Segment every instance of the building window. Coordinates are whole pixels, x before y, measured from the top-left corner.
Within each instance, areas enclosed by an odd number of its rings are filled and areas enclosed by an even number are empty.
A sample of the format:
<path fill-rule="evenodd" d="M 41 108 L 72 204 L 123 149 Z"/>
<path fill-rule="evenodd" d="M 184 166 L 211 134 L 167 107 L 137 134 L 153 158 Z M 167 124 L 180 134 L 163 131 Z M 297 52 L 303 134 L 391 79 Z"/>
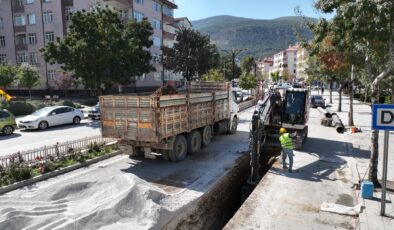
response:
<path fill-rule="evenodd" d="M 26 35 L 24 34 L 20 34 L 16 35 L 16 45 L 26 45 Z"/>
<path fill-rule="evenodd" d="M 159 72 L 155 72 L 153 78 L 154 76 L 154 81 L 161 81 L 162 79 L 161 73 Z"/>
<path fill-rule="evenodd" d="M 7 62 L 7 58 L 6 54 L 0 54 L 0 64 L 5 64 Z"/>
<path fill-rule="evenodd" d="M 155 29 L 159 29 L 160 31 L 161 27 L 161 20 L 155 19 L 153 19 L 152 22 L 152 27 Z"/>
<path fill-rule="evenodd" d="M 143 5 L 144 4 L 144 0 L 134 0 L 134 4 L 135 3 Z"/>
<path fill-rule="evenodd" d="M 55 40 L 54 33 L 55 32 L 45 32 L 45 38 L 47 42 L 53 42 Z"/>
<path fill-rule="evenodd" d="M 153 7 L 154 11 L 159 12 L 161 12 L 161 5 L 158 3 L 154 1 L 153 2 Z"/>
<path fill-rule="evenodd" d="M 153 45 L 157 47 L 161 47 L 161 38 L 156 36 L 153 36 Z"/>
<path fill-rule="evenodd" d="M 16 0 L 16 6 L 23 6 L 23 0 Z"/>
<path fill-rule="evenodd" d="M 16 62 L 17 60 L 17 64 L 26 63 L 28 62 L 28 55 L 25 53 L 17 53 L 16 58 L 17 58 Z"/>
<path fill-rule="evenodd" d="M 48 11 L 43 13 L 43 17 L 44 23 L 52 23 L 53 21 L 53 13 L 52 11 Z"/>
<path fill-rule="evenodd" d="M 28 17 L 28 21 L 29 25 L 33 25 L 36 24 L 36 19 L 35 14 L 29 14 Z"/>
<path fill-rule="evenodd" d="M 173 9 L 171 9 L 167 7 L 163 6 L 163 14 L 164 14 L 168 16 L 173 17 L 174 13 Z"/>
<path fill-rule="evenodd" d="M 296 73 L 296 70 L 292 71 L 295 73 Z"/>
<path fill-rule="evenodd" d="M 14 22 L 15 26 L 21 26 L 26 25 L 26 23 L 25 16 L 23 15 L 17 15 L 19 16 L 14 16 Z"/>
<path fill-rule="evenodd" d="M 43 0 L 44 3 L 48 3 L 52 2 L 52 0 Z"/>
<path fill-rule="evenodd" d="M 6 45 L 5 40 L 5 36 L 0 36 L 0 47 L 5 47 Z"/>
<path fill-rule="evenodd" d="M 4 25 L 3 18 L 0 17 L 0 29 L 4 29 Z"/>
<path fill-rule="evenodd" d="M 120 10 L 119 13 L 119 18 L 122 20 L 127 20 L 128 16 L 128 10 Z"/>
<path fill-rule="evenodd" d="M 55 80 L 57 71 L 55 70 L 48 70 L 47 73 L 48 80 L 52 81 Z"/>
<path fill-rule="evenodd" d="M 142 76 L 138 76 L 137 75 L 136 80 L 141 80 L 139 81 L 144 80 L 146 79 L 146 75 L 145 72 Z"/>
<path fill-rule="evenodd" d="M 30 63 L 35 64 L 39 63 L 38 62 L 38 53 L 34 52 L 30 53 L 29 54 Z"/>
<path fill-rule="evenodd" d="M 65 17 L 67 21 L 71 20 L 71 17 L 73 13 L 73 7 L 69 6 L 68 6 L 66 7 L 65 8 Z"/>
<path fill-rule="evenodd" d="M 37 38 L 36 33 L 29 33 L 28 36 L 29 44 L 32 45 L 36 45 L 37 43 Z"/>
<path fill-rule="evenodd" d="M 136 11 L 135 10 L 133 15 L 135 20 L 138 22 L 142 21 L 144 17 L 144 14 L 140 12 Z"/>
<path fill-rule="evenodd" d="M 34 4 L 34 1 L 36 0 L 26 0 L 26 4 Z"/>

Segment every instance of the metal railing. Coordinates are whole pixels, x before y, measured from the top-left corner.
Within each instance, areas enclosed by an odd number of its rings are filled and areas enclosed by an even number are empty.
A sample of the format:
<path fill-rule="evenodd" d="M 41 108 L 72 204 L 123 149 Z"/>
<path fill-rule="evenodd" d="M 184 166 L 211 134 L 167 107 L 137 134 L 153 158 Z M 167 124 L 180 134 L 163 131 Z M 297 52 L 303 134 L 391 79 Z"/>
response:
<path fill-rule="evenodd" d="M 100 145 L 112 143 L 117 143 L 116 139 L 110 138 L 104 138 L 100 136 L 94 136 L 81 139 L 59 143 L 50 146 L 46 146 L 39 148 L 31 150 L 26 151 L 22 151 L 9 155 L 4 156 L 0 156 L 0 164 L 3 168 L 7 168 L 14 162 L 22 162 L 27 164 L 31 164 L 38 161 L 45 162 L 51 160 L 60 158 L 58 157 L 74 154 L 82 153 L 90 147 L 91 145 L 96 144 Z"/>

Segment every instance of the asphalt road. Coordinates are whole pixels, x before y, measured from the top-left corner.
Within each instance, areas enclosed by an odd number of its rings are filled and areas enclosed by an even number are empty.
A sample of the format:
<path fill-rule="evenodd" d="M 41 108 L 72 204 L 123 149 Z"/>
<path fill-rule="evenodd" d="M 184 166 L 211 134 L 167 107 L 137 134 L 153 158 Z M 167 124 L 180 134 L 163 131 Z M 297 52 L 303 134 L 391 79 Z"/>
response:
<path fill-rule="evenodd" d="M 19 151 L 24 151 L 43 147 L 47 145 L 53 145 L 57 143 L 57 142 L 62 143 L 87 137 L 96 136 L 101 134 L 100 129 L 100 125 L 99 121 L 93 121 L 89 119 L 85 119 L 78 125 L 64 125 L 55 127 L 51 127 L 46 130 L 42 131 L 38 130 L 16 130 L 13 135 L 8 136 L 0 135 L 0 156 L 11 154 L 15 153 Z"/>

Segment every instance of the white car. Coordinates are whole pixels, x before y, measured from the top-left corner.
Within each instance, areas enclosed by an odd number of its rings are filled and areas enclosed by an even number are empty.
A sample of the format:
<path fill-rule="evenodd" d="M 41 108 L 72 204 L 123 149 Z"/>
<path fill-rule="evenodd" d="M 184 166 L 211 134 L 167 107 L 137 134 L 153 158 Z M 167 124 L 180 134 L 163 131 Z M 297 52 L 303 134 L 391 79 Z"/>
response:
<path fill-rule="evenodd" d="M 44 130 L 48 128 L 48 127 L 66 124 L 79 124 L 84 117 L 83 113 L 78 109 L 66 106 L 55 106 L 53 107 L 45 107 L 37 111 L 30 115 L 24 117 L 17 120 L 17 124 L 19 128 L 32 129 L 37 129 Z"/>

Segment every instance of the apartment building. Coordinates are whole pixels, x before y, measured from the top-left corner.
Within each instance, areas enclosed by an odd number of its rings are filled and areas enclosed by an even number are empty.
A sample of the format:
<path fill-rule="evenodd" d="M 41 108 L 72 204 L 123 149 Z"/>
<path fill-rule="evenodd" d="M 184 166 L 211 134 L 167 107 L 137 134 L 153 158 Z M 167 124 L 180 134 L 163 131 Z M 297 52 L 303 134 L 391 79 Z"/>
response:
<path fill-rule="evenodd" d="M 257 68 L 259 75 L 263 76 L 265 78 L 269 78 L 270 74 L 270 72 L 272 72 L 274 62 L 272 58 L 265 58 L 257 60 L 256 65 L 257 63 Z"/>
<path fill-rule="evenodd" d="M 83 10 L 90 11 L 94 10 L 98 2 L 103 7 L 107 5 L 112 8 L 120 10 L 120 16 L 125 20 L 129 20 L 134 19 L 139 21 L 146 17 L 151 22 L 154 29 L 154 34 L 152 35 L 153 45 L 150 49 L 152 56 L 152 63 L 156 69 L 156 71 L 137 77 L 136 88 L 142 90 L 159 86 L 161 85 L 164 77 L 162 65 L 160 63 L 160 57 L 162 53 L 163 39 L 166 35 L 163 29 L 163 21 L 173 20 L 174 11 L 177 7 L 173 0 L 62 0 L 0 0 L 0 62 L 8 61 L 9 63 L 16 64 L 28 62 L 34 65 L 39 69 L 41 78 L 41 85 L 35 89 L 43 89 L 56 88 L 54 83 L 59 74 L 60 66 L 46 63 L 39 53 L 39 49 L 45 46 L 45 44 L 65 36 L 70 22 L 70 17 L 73 12 Z"/>
<path fill-rule="evenodd" d="M 279 76 L 282 77 L 282 80 L 287 81 L 292 81 L 296 78 L 297 68 L 297 53 L 299 46 L 298 44 L 294 45 L 291 45 L 285 50 L 278 53 L 274 55 L 273 70 L 273 71 L 277 71 L 279 72 Z"/>

